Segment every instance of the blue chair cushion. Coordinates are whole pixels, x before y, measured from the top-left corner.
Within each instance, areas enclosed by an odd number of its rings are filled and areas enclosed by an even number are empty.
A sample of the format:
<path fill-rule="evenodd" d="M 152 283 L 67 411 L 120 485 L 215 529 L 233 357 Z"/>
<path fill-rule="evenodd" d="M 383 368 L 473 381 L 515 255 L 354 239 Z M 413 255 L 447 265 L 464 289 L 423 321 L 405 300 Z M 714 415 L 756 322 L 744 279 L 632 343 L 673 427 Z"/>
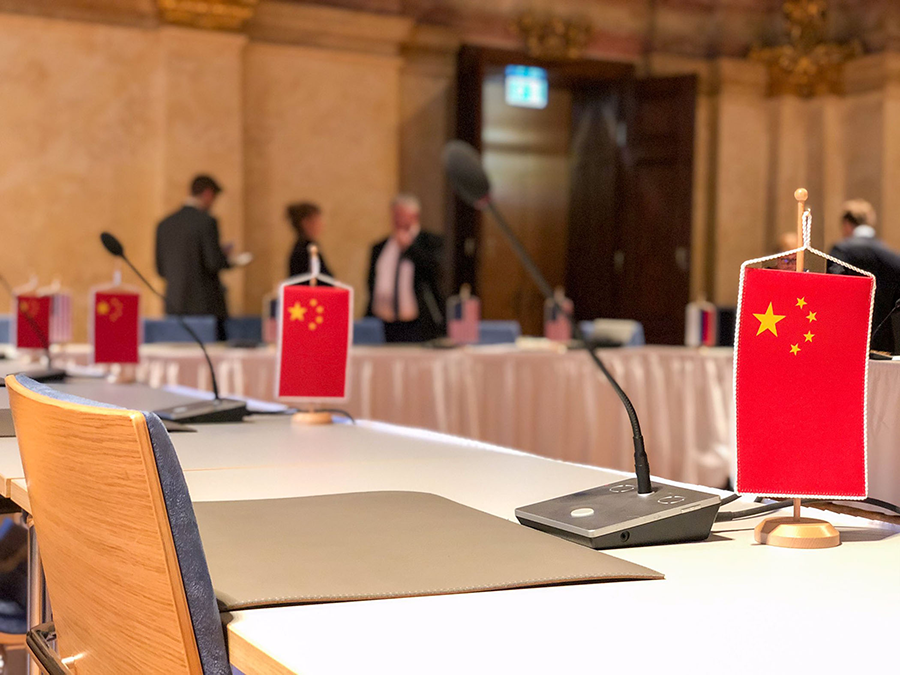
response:
<path fill-rule="evenodd" d="M 262 341 L 262 318 L 259 316 L 243 316 L 241 317 L 234 317 L 226 319 L 226 335 L 229 340 L 240 341 L 254 342 L 258 343 Z"/>
<path fill-rule="evenodd" d="M 383 321 L 376 317 L 365 317 L 354 321 L 353 328 L 353 344 L 362 345 L 376 345 L 385 343 L 385 334 Z"/>
<path fill-rule="evenodd" d="M 516 321 L 482 320 L 479 325 L 479 344 L 485 345 L 490 344 L 495 344 L 514 343 L 517 338 L 521 336 L 521 325 Z"/>
<path fill-rule="evenodd" d="M 181 467 L 170 438 L 160 419 L 154 413 L 144 412 L 172 534 L 204 675 L 230 675 L 231 671 L 227 655 L 221 621 L 191 500 Z M 122 409 L 118 406 L 98 402 L 58 391 L 47 385 L 38 383 L 24 375 L 16 375 L 17 381 L 35 393 L 57 400 L 100 408 Z"/>
<path fill-rule="evenodd" d="M 0 633 L 15 635 L 24 635 L 28 630 L 26 614 L 26 609 L 14 601 L 0 600 Z"/>
<path fill-rule="evenodd" d="M 175 317 L 168 316 L 160 319 L 145 318 L 143 323 L 144 329 L 144 343 L 173 342 L 193 342 L 193 338 L 189 334 Z M 203 342 L 215 342 L 217 338 L 217 319 L 212 316 L 183 316 L 182 318 L 194 331 Z"/>

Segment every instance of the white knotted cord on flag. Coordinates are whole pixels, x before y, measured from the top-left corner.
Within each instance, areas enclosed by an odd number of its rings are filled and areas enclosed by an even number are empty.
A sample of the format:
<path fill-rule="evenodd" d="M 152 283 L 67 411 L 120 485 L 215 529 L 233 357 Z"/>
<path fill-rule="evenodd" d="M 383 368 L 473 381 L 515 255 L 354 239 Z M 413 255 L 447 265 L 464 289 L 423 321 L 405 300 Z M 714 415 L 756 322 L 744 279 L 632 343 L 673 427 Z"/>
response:
<path fill-rule="evenodd" d="M 802 235 L 803 237 L 802 246 L 806 248 L 810 247 L 811 233 L 811 222 L 812 220 L 810 208 L 805 208 L 802 219 Z"/>
<path fill-rule="evenodd" d="M 749 266 L 770 261 L 775 260 L 796 254 L 802 251 L 808 251 L 828 261 L 839 265 L 855 272 L 860 275 L 875 279 L 874 274 L 871 273 L 832 256 L 811 246 L 810 242 L 811 238 L 811 230 L 812 218 L 810 209 L 807 208 L 803 214 L 802 227 L 802 231 L 803 241 L 801 247 L 784 252 L 752 259 L 743 263 L 741 267 L 741 287 L 743 283 L 744 269 Z M 742 287 L 738 292 L 742 292 Z"/>
<path fill-rule="evenodd" d="M 744 293 L 745 271 L 749 266 L 780 259 L 804 251 L 808 251 L 822 258 L 873 280 L 870 302 L 869 323 L 866 345 L 871 344 L 875 288 L 876 284 L 875 275 L 812 247 L 810 243 L 812 217 L 809 207 L 804 212 L 802 222 L 803 243 L 801 247 L 784 252 L 752 259 L 744 262 L 741 266 L 735 326 L 735 335 L 733 353 L 733 369 L 732 390 L 735 394 L 732 405 L 735 422 L 736 438 L 737 436 L 737 387 L 739 375 L 739 337 Z M 868 423 L 863 424 L 865 492 L 868 496 Z M 869 364 L 866 358 L 863 404 L 864 420 L 868 420 L 868 386 Z M 854 500 L 860 497 L 834 495 L 821 495 L 821 498 Z M 739 470 L 739 462 L 736 456 L 735 467 L 735 479 Z M 785 497 L 805 496 L 785 494 Z"/>

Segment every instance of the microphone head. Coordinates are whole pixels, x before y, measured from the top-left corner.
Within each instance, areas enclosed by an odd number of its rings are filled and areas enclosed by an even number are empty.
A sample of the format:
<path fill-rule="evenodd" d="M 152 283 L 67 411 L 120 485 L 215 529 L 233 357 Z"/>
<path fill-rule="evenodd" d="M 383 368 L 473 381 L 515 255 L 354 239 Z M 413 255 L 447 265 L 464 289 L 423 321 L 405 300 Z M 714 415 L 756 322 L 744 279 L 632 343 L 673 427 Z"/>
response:
<path fill-rule="evenodd" d="M 484 207 L 490 196 L 490 182 L 482 166 L 481 159 L 477 151 L 469 144 L 460 140 L 452 140 L 446 144 L 442 154 L 444 167 L 449 180 L 456 194 L 469 205 L 479 209 Z"/>
<path fill-rule="evenodd" d="M 100 237 L 103 245 L 109 253 L 120 258 L 124 255 L 124 249 L 120 241 L 113 235 L 107 232 L 103 232 Z"/>

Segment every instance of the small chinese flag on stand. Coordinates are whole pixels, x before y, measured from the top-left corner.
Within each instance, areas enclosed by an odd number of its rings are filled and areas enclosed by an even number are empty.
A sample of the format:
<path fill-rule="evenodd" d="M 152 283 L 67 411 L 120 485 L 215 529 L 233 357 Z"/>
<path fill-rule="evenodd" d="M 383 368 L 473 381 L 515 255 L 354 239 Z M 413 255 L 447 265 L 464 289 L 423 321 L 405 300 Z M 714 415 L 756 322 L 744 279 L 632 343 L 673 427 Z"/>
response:
<path fill-rule="evenodd" d="M 23 294 L 16 296 L 15 346 L 20 349 L 44 349 L 49 347 L 51 302 L 51 296 L 27 295 Z"/>
<path fill-rule="evenodd" d="M 123 290 L 111 290 L 93 292 L 92 315 L 90 323 L 93 348 L 94 363 L 108 363 L 135 364 L 139 362 L 140 327 L 139 294 Z"/>
<path fill-rule="evenodd" d="M 737 492 L 773 496 L 847 498 L 866 497 L 866 411 L 868 348 L 874 281 L 866 277 L 745 268 L 742 275 L 736 347 L 735 388 L 737 411 Z"/>
<path fill-rule="evenodd" d="M 279 362 L 276 395 L 280 398 L 315 401 L 346 399 L 347 393 L 349 347 L 352 341 L 352 289 L 341 287 L 294 285 L 282 285 L 281 290 L 281 308 L 278 346 Z"/>

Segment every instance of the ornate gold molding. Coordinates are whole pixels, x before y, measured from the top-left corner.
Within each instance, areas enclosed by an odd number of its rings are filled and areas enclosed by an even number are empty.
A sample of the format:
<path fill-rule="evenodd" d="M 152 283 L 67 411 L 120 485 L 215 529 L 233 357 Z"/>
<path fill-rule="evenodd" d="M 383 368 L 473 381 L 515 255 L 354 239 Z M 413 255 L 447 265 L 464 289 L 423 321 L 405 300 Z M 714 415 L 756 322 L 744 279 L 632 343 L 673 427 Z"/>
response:
<path fill-rule="evenodd" d="M 766 64 L 769 70 L 769 94 L 774 95 L 790 93 L 805 97 L 829 93 L 840 94 L 844 92 L 843 70 L 845 62 L 862 54 L 862 48 L 858 41 L 845 44 L 825 42 L 826 30 L 827 0 L 784 0 L 783 11 L 787 20 L 790 44 L 774 47 L 754 47 L 749 54 L 750 58 Z"/>
<path fill-rule="evenodd" d="M 523 13 L 512 25 L 512 31 L 524 39 L 526 52 L 531 56 L 538 58 L 557 59 L 576 59 L 581 58 L 587 46 L 592 30 L 590 22 L 582 17 L 563 18 L 549 14 L 542 14 L 530 10 Z"/>
<path fill-rule="evenodd" d="M 243 26 L 253 15 L 259 0 L 157 0 L 161 19 L 167 23 L 182 25 L 198 28 L 220 30 L 240 30 Z"/>

